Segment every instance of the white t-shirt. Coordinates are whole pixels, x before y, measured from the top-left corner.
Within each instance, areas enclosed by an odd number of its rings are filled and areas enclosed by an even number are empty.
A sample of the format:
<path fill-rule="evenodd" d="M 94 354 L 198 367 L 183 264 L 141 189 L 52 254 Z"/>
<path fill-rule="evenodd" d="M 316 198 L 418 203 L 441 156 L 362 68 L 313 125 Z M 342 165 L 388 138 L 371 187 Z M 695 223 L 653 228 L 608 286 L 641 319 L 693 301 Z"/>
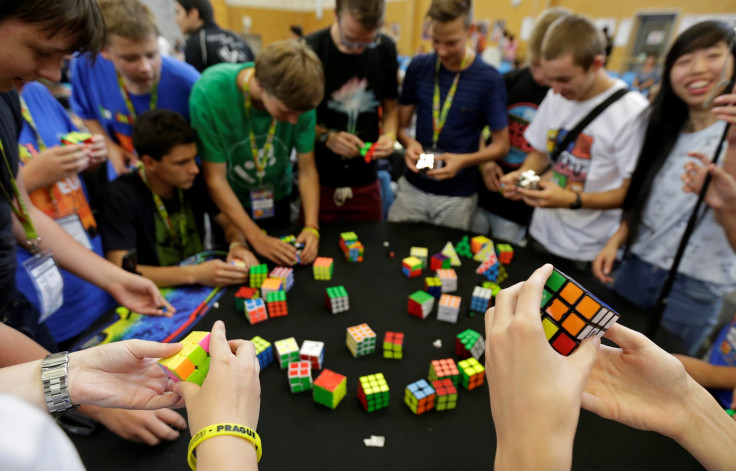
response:
<path fill-rule="evenodd" d="M 645 126 L 645 110 L 649 103 L 639 92 L 629 92 L 607 108 L 580 133 L 572 145 L 561 153 L 554 165 L 554 179 L 561 187 L 582 192 L 603 192 L 619 188 L 624 179 L 629 179 L 635 167 L 641 147 Z M 584 209 L 575 210 L 556 208 L 535 208 L 530 227 L 530 234 L 552 253 L 568 259 L 590 261 L 595 257 L 618 227 L 621 211 Z M 623 81 L 616 80 L 615 84 L 603 93 L 584 101 L 568 100 L 550 90 L 523 136 L 535 150 L 551 153 L 558 135 L 560 140 L 599 104 L 617 90 L 627 86 Z"/>
<path fill-rule="evenodd" d="M 688 153 L 696 150 L 712 158 L 724 129 L 726 123 L 719 121 L 708 127 L 695 133 L 681 133 L 673 149 L 654 180 L 647 203 L 643 210 L 639 234 L 632 248 L 632 252 L 643 260 L 655 266 L 668 270 L 671 266 L 682 236 L 697 199 L 697 195 L 683 192 L 680 178 L 686 163 L 695 161 Z M 690 239 L 677 271 L 699 280 L 719 284 L 728 292 L 736 284 L 736 255 L 729 245 L 724 229 L 715 221 L 713 211 L 708 209 L 703 215 L 701 207 L 701 216 Z M 728 147 L 725 142 L 719 162 L 721 162 Z"/>

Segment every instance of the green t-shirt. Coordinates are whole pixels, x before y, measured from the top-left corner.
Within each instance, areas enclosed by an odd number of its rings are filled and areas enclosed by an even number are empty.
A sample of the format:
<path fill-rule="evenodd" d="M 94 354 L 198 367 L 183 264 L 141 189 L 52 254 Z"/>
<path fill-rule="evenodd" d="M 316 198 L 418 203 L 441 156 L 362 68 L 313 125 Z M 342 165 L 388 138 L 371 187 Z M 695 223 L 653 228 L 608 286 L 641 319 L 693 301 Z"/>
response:
<path fill-rule="evenodd" d="M 154 216 L 155 226 L 156 249 L 161 266 L 166 266 L 175 265 L 188 256 L 195 254 L 203 250 L 203 246 L 196 227 L 194 215 L 190 204 L 185 202 L 184 211 L 178 208 L 178 200 L 176 208 L 166 205 L 172 224 L 175 233 L 180 237 L 180 222 L 181 218 L 185 218 L 186 247 L 182 247 L 173 240 L 160 214 L 157 211 Z"/>
<path fill-rule="evenodd" d="M 244 94 L 236 81 L 237 74 L 246 67 L 253 67 L 253 63 L 237 64 L 222 63 L 208 68 L 195 84 L 190 96 L 190 106 L 191 124 L 199 134 L 198 149 L 203 160 L 215 163 L 227 163 L 227 180 L 244 207 L 250 207 L 250 190 L 263 185 L 271 185 L 276 201 L 291 194 L 293 179 L 290 157 L 293 148 L 298 153 L 313 152 L 315 135 L 316 112 L 312 110 L 301 114 L 295 125 L 285 122 L 277 122 L 272 148 L 265 166 L 265 176 L 259 181 L 251 148 L 249 130 L 251 125 L 258 150 L 264 147 L 272 117 L 267 111 L 251 107 L 250 127 L 246 115 Z"/>

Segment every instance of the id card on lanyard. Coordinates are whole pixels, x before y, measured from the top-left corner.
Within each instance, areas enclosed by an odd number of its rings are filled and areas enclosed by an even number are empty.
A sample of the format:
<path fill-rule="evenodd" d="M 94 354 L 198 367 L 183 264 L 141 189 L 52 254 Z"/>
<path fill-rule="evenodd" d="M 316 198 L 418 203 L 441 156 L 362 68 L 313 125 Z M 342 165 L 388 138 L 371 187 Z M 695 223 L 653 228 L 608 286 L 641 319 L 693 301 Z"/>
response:
<path fill-rule="evenodd" d="M 252 218 L 255 220 L 270 218 L 275 215 L 275 206 L 273 189 L 269 186 L 264 186 L 262 185 L 251 190 L 250 191 L 250 195 L 252 214 Z"/>
<path fill-rule="evenodd" d="M 63 281 L 61 273 L 52 256 L 47 250 L 36 254 L 32 257 L 24 262 L 23 266 L 34 285 L 40 304 L 41 315 L 38 322 L 42 322 L 62 306 L 63 302 Z"/>
<path fill-rule="evenodd" d="M 70 214 L 70 215 L 56 219 L 55 221 L 70 235 L 78 242 L 87 248 L 89 251 L 93 249 L 86 231 L 78 214 Z"/>

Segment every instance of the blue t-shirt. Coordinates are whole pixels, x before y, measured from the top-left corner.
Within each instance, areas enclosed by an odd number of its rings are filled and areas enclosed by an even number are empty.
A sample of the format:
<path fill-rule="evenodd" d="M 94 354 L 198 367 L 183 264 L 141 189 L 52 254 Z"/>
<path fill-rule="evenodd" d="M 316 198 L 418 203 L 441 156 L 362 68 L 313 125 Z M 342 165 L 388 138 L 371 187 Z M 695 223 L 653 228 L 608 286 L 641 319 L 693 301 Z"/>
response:
<path fill-rule="evenodd" d="M 114 304 L 113 298 L 100 288 L 60 268 L 64 284 L 63 294 L 64 304 L 45 321 L 57 343 L 64 341 L 81 333 Z M 22 98 L 26 103 L 43 142 L 49 148 L 60 144 L 60 136 L 76 130 L 65 110 L 43 85 L 36 83 L 29 83 L 24 87 Z M 35 205 L 51 217 L 68 215 L 72 213 L 88 211 L 83 180 L 75 177 L 63 180 L 49 188 L 57 193 L 57 204 L 45 207 L 37 202 L 36 197 L 48 194 L 47 189 L 40 189 L 30 195 Z M 26 250 L 18 246 L 17 252 L 16 281 L 19 290 L 40 310 L 41 304 L 32 281 L 23 267 L 23 263 L 33 256 Z M 35 135 L 25 120 L 19 138 L 19 143 L 31 154 L 38 153 L 38 146 Z M 62 193 L 76 191 L 76 197 L 84 199 L 80 208 L 65 207 Z M 99 255 L 103 255 L 101 238 L 98 234 L 89 238 L 94 252 Z M 85 227 L 94 234 L 97 230 L 93 217 L 84 219 Z"/>
<path fill-rule="evenodd" d="M 507 102 L 505 85 L 502 76 L 491 66 L 476 57 L 475 61 L 461 73 L 456 92 L 443 129 L 439 136 L 437 147 L 439 151 L 459 154 L 472 153 L 478 150 L 482 130 L 487 124 L 492 131 L 497 131 L 507 127 Z M 437 55 L 433 53 L 415 57 L 410 64 L 405 75 L 400 101 L 400 105 L 415 105 L 417 118 L 416 131 L 416 138 L 426 150 L 432 149 L 433 128 L 432 113 Z M 416 187 L 426 192 L 446 196 L 468 196 L 476 193 L 477 166 L 461 169 L 454 178 L 441 181 L 432 179 L 406 169 L 404 174 L 409 182 Z M 441 66 L 439 75 L 440 95 L 440 106 L 443 105 L 456 73 Z"/>
<path fill-rule="evenodd" d="M 712 347 L 708 362 L 716 366 L 721 366 L 736 367 L 736 316 L 734 319 L 721 330 Z M 731 406 L 733 389 L 713 389 L 711 391 L 722 407 L 727 408 Z"/>

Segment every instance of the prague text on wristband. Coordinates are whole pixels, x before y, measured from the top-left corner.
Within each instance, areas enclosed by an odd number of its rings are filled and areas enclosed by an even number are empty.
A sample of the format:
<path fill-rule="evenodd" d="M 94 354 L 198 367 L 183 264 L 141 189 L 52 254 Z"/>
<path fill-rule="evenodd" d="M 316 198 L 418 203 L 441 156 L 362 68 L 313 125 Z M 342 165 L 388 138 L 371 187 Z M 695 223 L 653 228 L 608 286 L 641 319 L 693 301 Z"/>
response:
<path fill-rule="evenodd" d="M 204 428 L 192 437 L 188 449 L 188 464 L 193 471 L 196 470 L 196 459 L 194 456 L 194 451 L 197 446 L 207 439 L 218 436 L 227 435 L 239 437 L 247 440 L 251 442 L 255 448 L 258 462 L 259 462 L 262 456 L 262 446 L 260 436 L 253 430 L 248 427 L 242 425 L 231 423 L 220 423 L 211 425 Z"/>
<path fill-rule="evenodd" d="M 320 238 L 320 234 L 319 230 L 314 227 L 310 226 L 305 226 L 304 229 L 305 230 L 314 234 L 318 239 Z"/>

